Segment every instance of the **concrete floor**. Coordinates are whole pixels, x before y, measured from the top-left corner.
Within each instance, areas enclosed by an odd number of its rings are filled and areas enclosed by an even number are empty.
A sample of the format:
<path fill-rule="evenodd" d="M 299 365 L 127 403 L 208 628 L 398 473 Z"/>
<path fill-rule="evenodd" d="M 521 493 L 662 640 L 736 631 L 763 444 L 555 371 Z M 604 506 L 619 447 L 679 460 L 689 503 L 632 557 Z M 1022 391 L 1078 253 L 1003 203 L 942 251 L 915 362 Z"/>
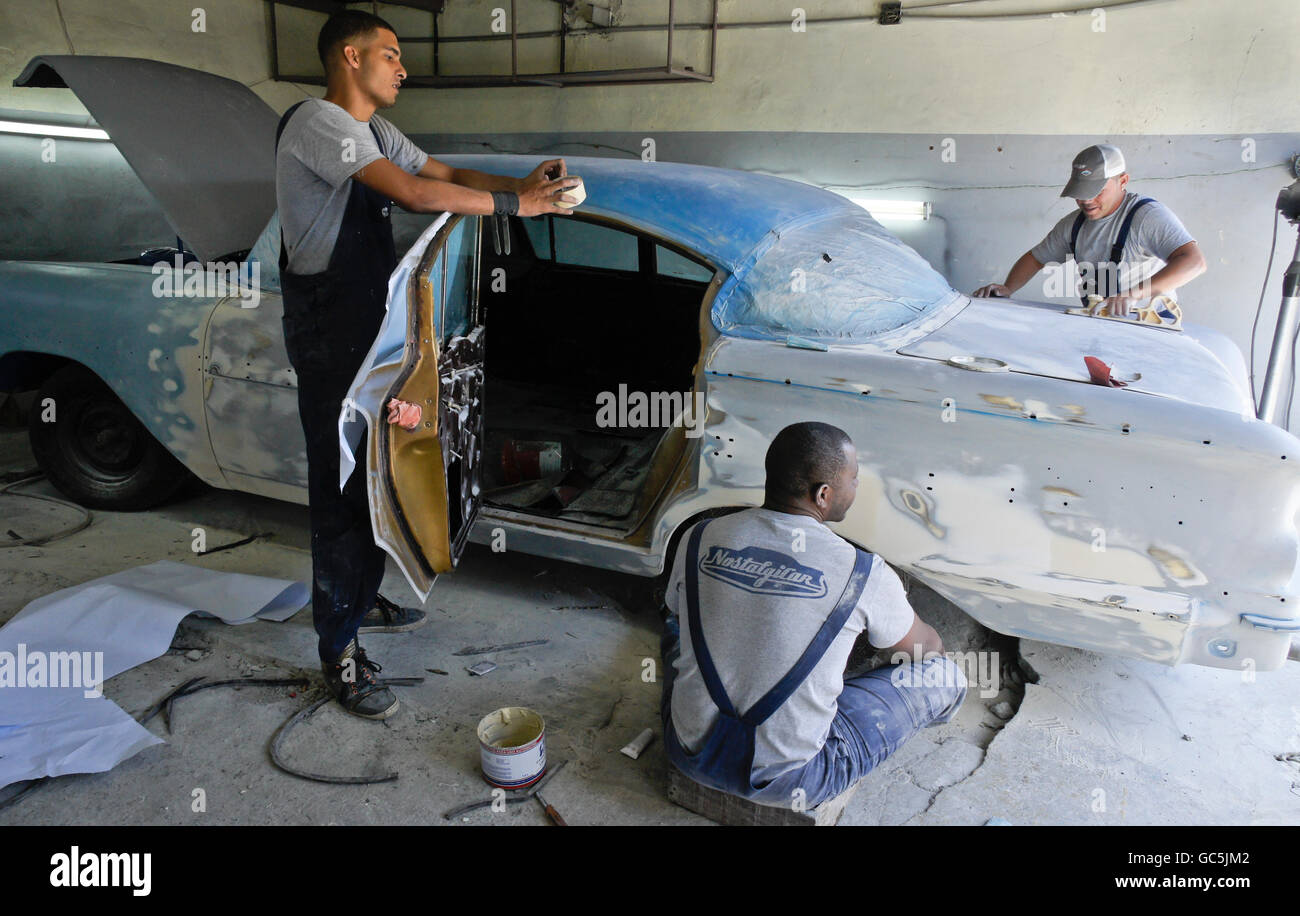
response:
<path fill-rule="evenodd" d="M 531 705 L 546 718 L 550 761 L 568 761 L 545 793 L 571 824 L 708 824 L 665 799 L 666 765 L 657 717 L 659 683 L 642 680 L 647 658 L 658 666 L 658 626 L 651 581 L 472 545 L 457 572 L 440 579 L 426 607 L 431 622 L 414 633 L 366 636 L 363 643 L 388 676 L 425 676 L 420 686 L 397 688 L 403 708 L 383 724 L 358 720 L 328 705 L 291 735 L 285 755 L 302 767 L 339 776 L 398 771 L 396 782 L 366 786 L 332 786 L 297 780 L 271 765 L 267 745 L 278 727 L 317 692 L 274 688 L 215 689 L 178 702 L 169 743 L 147 749 L 109 772 L 50 780 L 0 814 L 0 824 L 325 824 L 444 823 L 443 810 L 490 795 L 479 775 L 475 723 L 502 705 Z M 1300 664 L 1244 682 L 1238 673 L 1189 667 L 1175 669 L 999 637 L 917 584 L 910 596 L 920 615 L 935 625 L 950 650 L 997 652 L 1003 664 L 1015 661 L 1017 647 L 1038 681 L 1020 686 L 1007 677 L 999 694 L 984 697 L 974 688 L 954 722 L 923 731 L 866 779 L 841 824 L 982 824 L 995 815 L 1016 824 L 1300 824 Z M 91 527 L 45 546 L 0 549 L 0 624 L 37 596 L 126 568 L 166 558 L 216 569 L 306 581 L 310 573 L 306 508 L 245 495 L 198 488 L 162 509 L 138 514 L 96 512 Z M 318 676 L 309 611 L 287 621 L 235 627 L 191 617 L 182 624 L 168 654 L 108 681 L 104 692 L 130 713 L 138 713 L 190 676 Z M 0 495 L 2 526 L 29 536 L 75 521 L 72 511 L 11 495 Z M 468 675 L 459 648 L 547 638 L 547 645 L 484 656 L 500 666 L 483 678 Z M 546 824 L 541 807 L 531 803 L 496 813 L 484 808 L 451 823 Z M 0 429 L 0 474 L 34 466 L 21 431 Z M 253 544 L 197 559 L 189 550 L 194 527 L 205 527 L 209 547 L 269 531 Z M 619 754 L 619 748 L 647 726 L 657 739 L 637 761 Z M 383 593 L 403 604 L 413 596 L 391 563 Z M 990 710 L 1003 702 L 1017 712 L 1006 722 Z M 206 812 L 191 810 L 195 788 L 206 795 Z M 21 489 L 55 495 L 42 480 Z"/>

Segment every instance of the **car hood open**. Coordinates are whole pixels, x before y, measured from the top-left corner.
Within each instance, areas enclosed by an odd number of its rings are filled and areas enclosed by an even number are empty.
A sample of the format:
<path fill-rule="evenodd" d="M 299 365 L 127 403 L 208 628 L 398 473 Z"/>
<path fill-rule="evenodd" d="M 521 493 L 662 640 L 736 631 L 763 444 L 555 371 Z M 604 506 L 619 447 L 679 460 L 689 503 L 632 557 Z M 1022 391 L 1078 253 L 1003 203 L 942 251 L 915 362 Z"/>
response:
<path fill-rule="evenodd" d="M 203 261 L 251 248 L 276 208 L 273 138 L 279 118 L 273 109 L 241 83 L 205 72 L 146 59 L 100 56 L 44 55 L 33 58 L 14 81 L 14 86 L 70 88 L 108 134 L 149 191 L 153 194 L 176 233 Z"/>

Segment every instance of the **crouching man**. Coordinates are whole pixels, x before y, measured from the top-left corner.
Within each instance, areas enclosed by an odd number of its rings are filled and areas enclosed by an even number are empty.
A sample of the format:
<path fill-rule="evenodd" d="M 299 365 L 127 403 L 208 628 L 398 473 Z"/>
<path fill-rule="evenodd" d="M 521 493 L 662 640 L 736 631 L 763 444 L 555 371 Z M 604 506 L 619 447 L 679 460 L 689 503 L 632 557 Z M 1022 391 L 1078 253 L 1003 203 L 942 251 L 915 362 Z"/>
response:
<path fill-rule="evenodd" d="M 856 495 L 858 464 L 855 446 L 844 431 L 824 423 L 805 422 L 786 427 L 775 437 L 766 454 L 765 505 L 696 524 L 682 535 L 665 598 L 670 613 L 663 640 L 664 684 L 661 711 L 669 760 L 697 782 L 769 806 L 789 806 L 798 798 L 810 809 L 848 789 L 923 727 L 951 720 L 966 696 L 966 680 L 958 666 L 945 657 L 939 635 L 913 613 L 897 575 L 883 561 L 840 538 L 824 524 L 843 520 Z M 864 631 L 871 645 L 908 659 L 846 681 L 842 677 L 855 639 Z"/>

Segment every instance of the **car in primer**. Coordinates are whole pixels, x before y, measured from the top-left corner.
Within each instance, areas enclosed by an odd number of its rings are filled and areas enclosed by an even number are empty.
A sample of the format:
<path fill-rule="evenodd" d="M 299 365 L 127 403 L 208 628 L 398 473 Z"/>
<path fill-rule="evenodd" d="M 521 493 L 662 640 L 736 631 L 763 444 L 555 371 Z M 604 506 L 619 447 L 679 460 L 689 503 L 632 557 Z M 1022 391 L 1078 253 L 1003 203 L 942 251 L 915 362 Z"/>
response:
<path fill-rule="evenodd" d="M 471 541 L 643 576 L 661 575 L 687 525 L 731 507 L 762 503 L 766 446 L 783 426 L 808 419 L 834 423 L 853 437 L 860 461 L 857 502 L 834 530 L 932 588 L 996 632 L 1165 663 L 1268 670 L 1281 666 L 1300 621 L 1297 523 L 1300 440 L 1256 418 L 1240 352 L 1222 336 L 1190 325 L 1178 330 L 1072 315 L 1059 305 L 967 298 L 852 201 L 813 186 L 757 174 L 684 164 L 569 157 L 569 173 L 583 176 L 588 198 L 571 216 L 510 221 L 510 252 L 496 250 L 486 219 L 442 214 L 425 228 L 391 277 L 387 317 L 339 419 L 343 473 L 366 473 L 375 535 L 423 600 Z M 210 485 L 306 504 L 306 465 L 294 379 L 282 341 L 272 139 L 277 115 L 241 84 L 184 68 L 124 58 L 42 57 L 30 62 L 18 85 L 69 85 L 109 133 L 200 261 L 237 253 L 243 277 L 259 276 L 256 308 L 239 296 L 160 298 L 150 290 L 156 275 L 146 264 L 0 262 L 0 382 L 9 390 L 45 389 L 70 369 L 103 383 L 96 410 L 63 440 L 82 462 L 70 472 L 34 416 L 34 449 L 60 489 L 88 503 L 112 506 L 121 480 L 137 483 L 172 461 Z M 601 483 L 564 509 L 498 480 L 503 442 L 552 410 L 587 419 L 544 426 L 557 443 L 580 431 L 579 457 L 616 431 L 593 429 L 592 384 L 635 391 L 677 384 L 685 399 L 704 410 L 619 441 L 587 463 L 593 476 L 622 467 L 633 484 Z M 126 101 L 155 85 L 179 86 L 190 103 L 159 126 Z M 440 156 L 452 165 L 523 177 L 537 156 Z M 393 398 L 422 407 L 413 430 L 387 423 L 385 407 Z M 1111 364 L 1126 388 L 1090 384 L 1085 356 Z M 529 400 L 554 382 L 556 391 L 585 392 L 582 403 Z M 106 458 L 95 449 L 117 434 L 133 444 Z M 152 465 L 129 463 L 135 451 L 154 456 Z M 368 427 L 365 452 L 352 452 Z"/>

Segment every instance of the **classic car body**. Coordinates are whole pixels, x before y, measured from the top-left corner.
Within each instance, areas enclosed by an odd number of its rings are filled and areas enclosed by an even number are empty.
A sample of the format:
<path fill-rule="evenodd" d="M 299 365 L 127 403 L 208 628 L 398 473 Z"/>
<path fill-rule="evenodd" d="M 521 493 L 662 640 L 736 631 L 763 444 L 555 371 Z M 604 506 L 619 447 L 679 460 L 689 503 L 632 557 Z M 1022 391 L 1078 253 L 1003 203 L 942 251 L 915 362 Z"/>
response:
<path fill-rule="evenodd" d="M 389 313 L 339 422 L 345 476 L 363 429 L 371 432 L 355 460 L 367 476 L 376 536 L 422 598 L 469 541 L 647 576 L 659 575 L 685 526 L 705 514 L 762 501 L 766 443 L 790 422 L 816 418 L 845 428 L 859 449 L 858 499 L 836 531 L 919 579 L 996 631 L 1154 661 L 1269 670 L 1282 665 L 1300 620 L 1299 440 L 1255 417 L 1240 355 L 1224 338 L 1193 326 L 1181 331 L 1071 315 L 1058 306 L 1006 300 L 970 300 L 853 203 L 819 188 L 765 176 L 680 164 L 575 157 L 568 169 L 584 178 L 589 198 L 572 216 L 510 221 L 510 250 L 495 251 L 484 220 L 443 214 L 422 233 L 390 280 Z M 152 437 L 210 485 L 305 503 L 305 461 L 294 386 L 280 331 L 277 222 L 271 217 L 241 267 L 261 275 L 256 309 L 234 296 L 158 299 L 148 266 L 0 262 L 0 385 L 30 388 L 69 360 L 105 381 Z M 522 485 L 500 479 L 502 442 L 550 440 L 587 469 L 587 490 L 562 506 L 547 495 L 559 479 Z M 705 407 L 697 422 L 599 424 L 600 395 L 676 393 Z M 448 156 L 451 164 L 524 176 L 536 157 Z M 1134 379 L 1125 389 L 1091 385 L 1083 357 L 1097 356 Z M 392 397 L 423 406 L 422 423 L 409 430 L 385 422 L 384 407 Z M 248 173 L 270 199 L 264 162 Z M 112 135 L 113 116 L 91 109 Z M 60 70 L 62 58 L 29 65 Z"/>

